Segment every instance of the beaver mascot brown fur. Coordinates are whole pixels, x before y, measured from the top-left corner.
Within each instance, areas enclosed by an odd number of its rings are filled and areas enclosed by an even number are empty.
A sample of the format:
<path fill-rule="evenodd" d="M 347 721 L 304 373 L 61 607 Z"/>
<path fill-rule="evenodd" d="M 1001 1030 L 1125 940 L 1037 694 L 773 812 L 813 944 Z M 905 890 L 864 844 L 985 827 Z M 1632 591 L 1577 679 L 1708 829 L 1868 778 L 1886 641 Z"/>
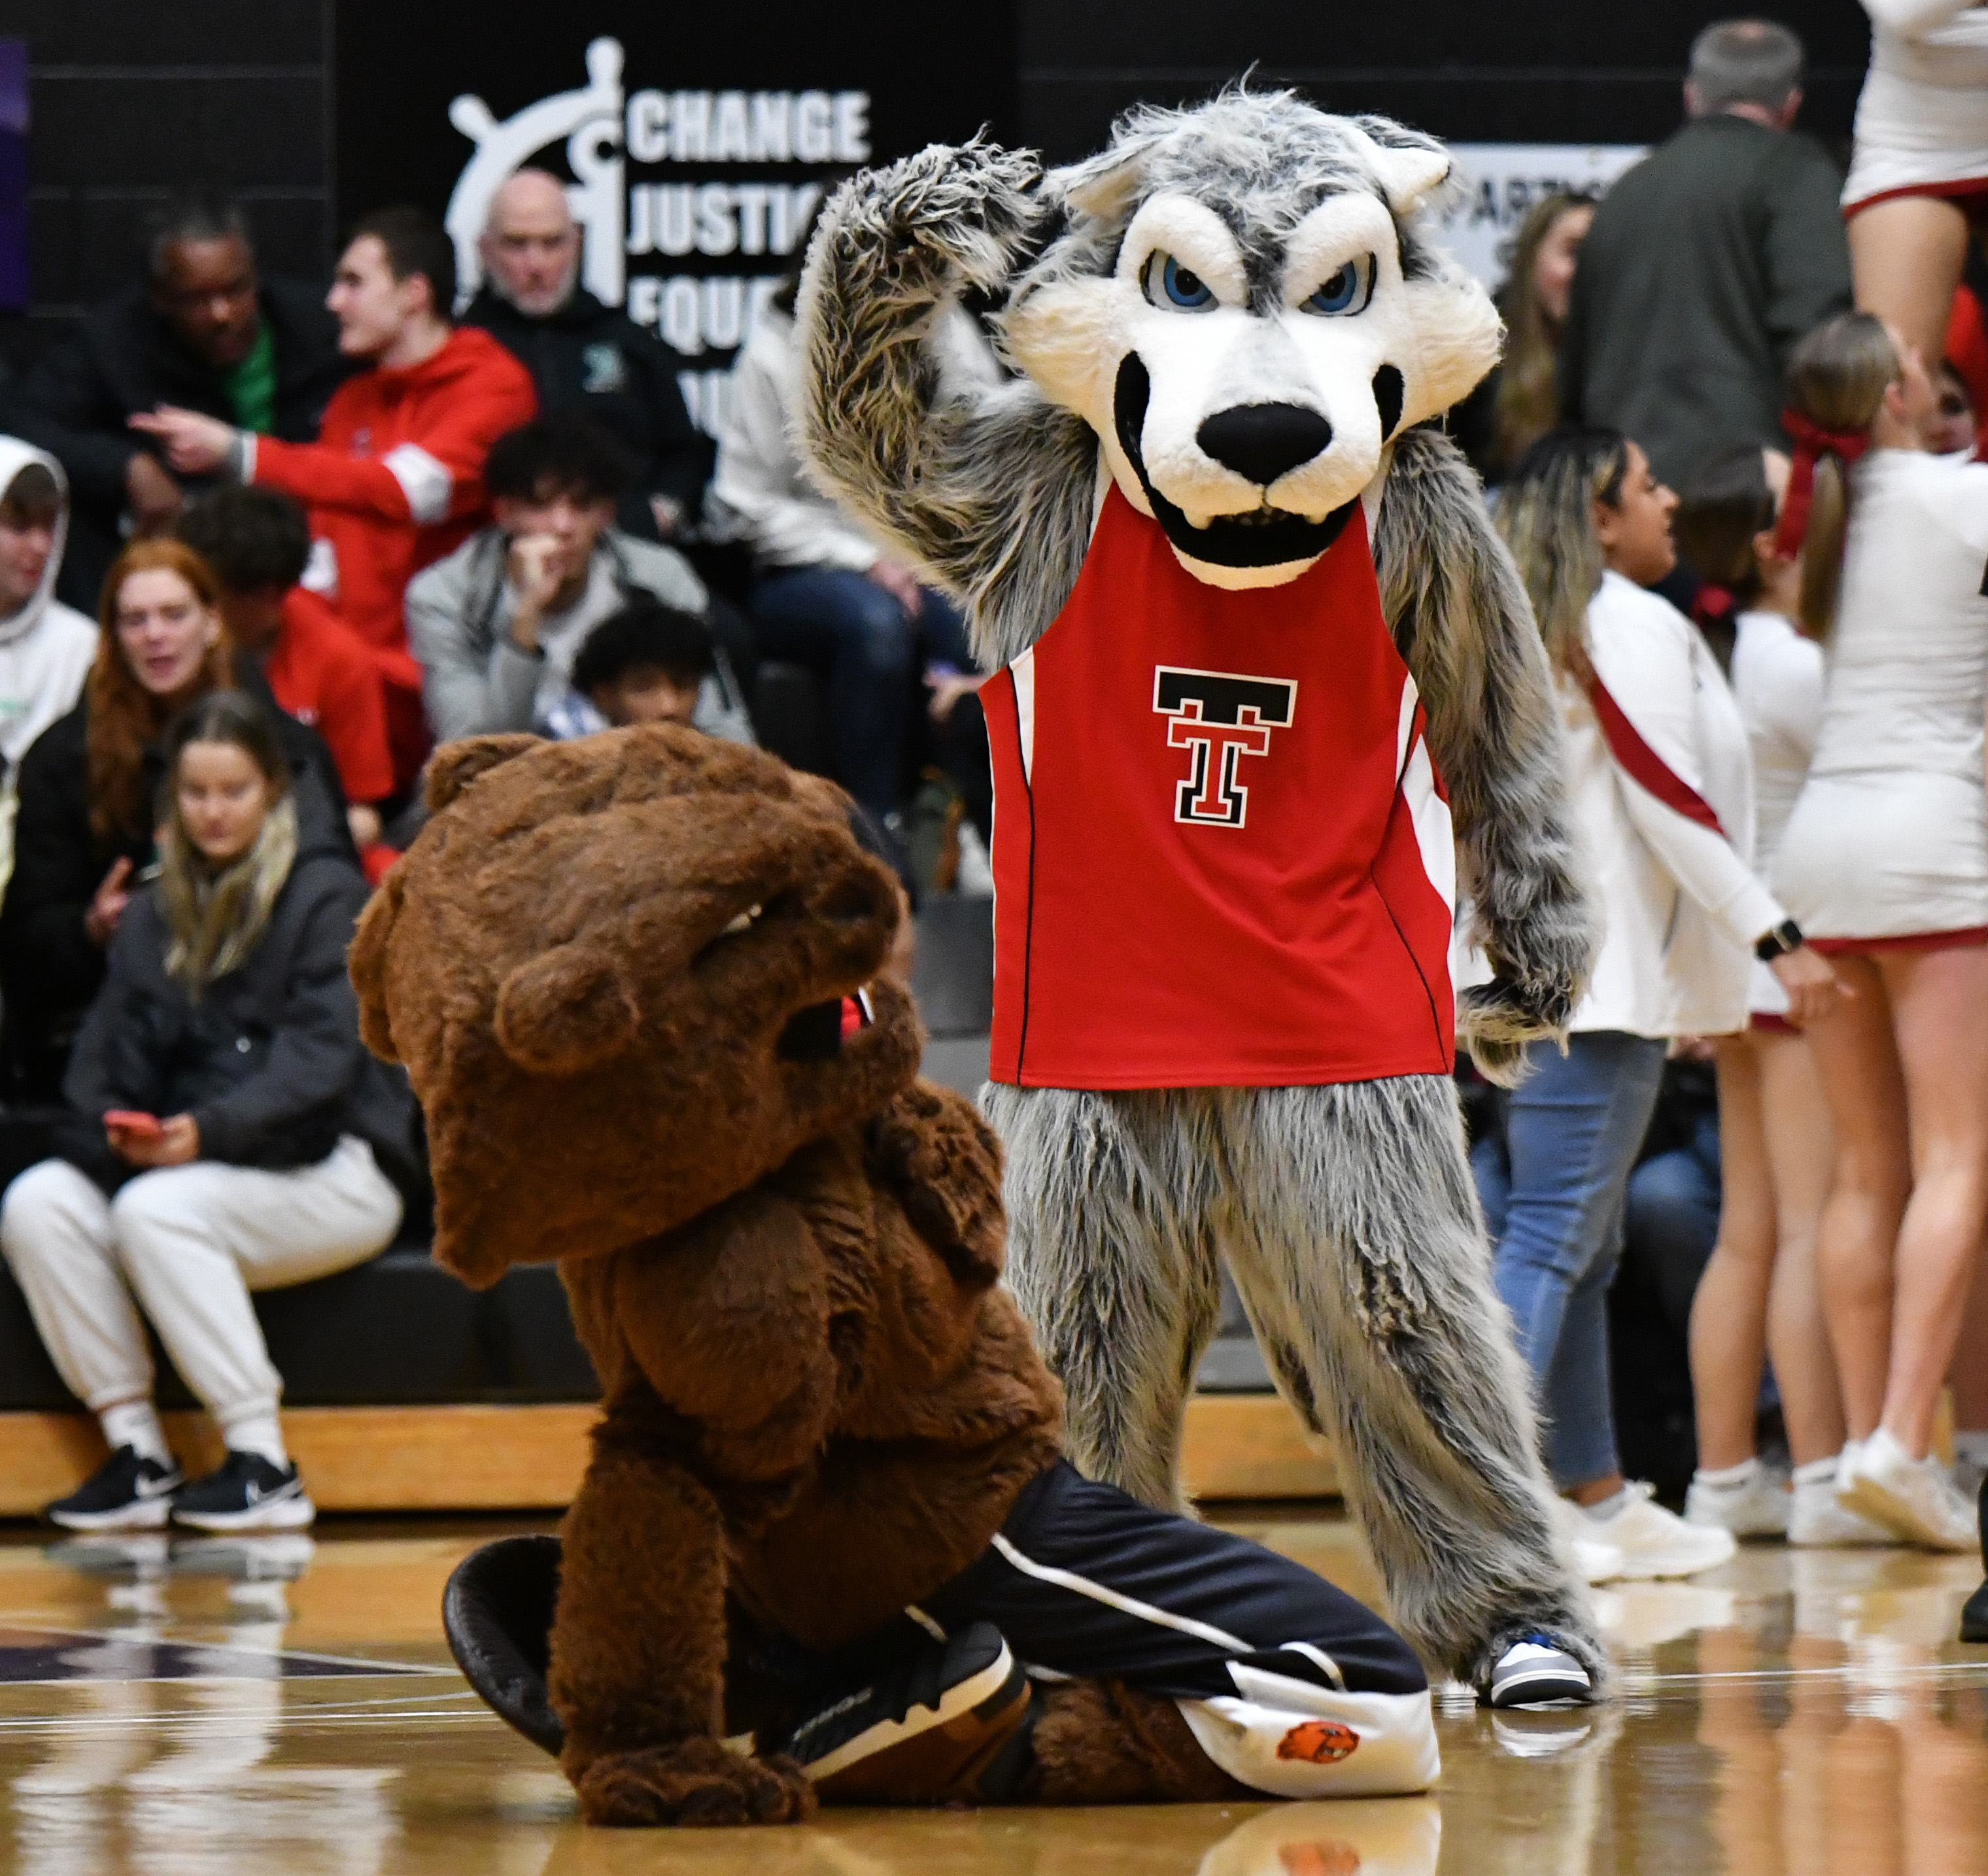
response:
<path fill-rule="evenodd" d="M 492 1546 L 451 1586 L 451 1636 L 479 1692 L 561 1758 L 590 1820 L 610 1824 L 781 1822 L 809 1815 L 815 1798 L 1086 1801 L 1415 1790 L 1435 1774 L 1426 1682 L 1405 1645 L 1378 1619 L 1294 1565 L 1081 1479 L 1060 1459 L 1061 1398 L 1004 1290 L 999 1144 L 967 1100 L 915 1080 L 924 1039 L 908 991 L 883 972 L 900 916 L 893 877 L 856 838 L 845 796 L 756 751 L 655 725 L 556 744 L 502 735 L 448 745 L 431 766 L 429 822 L 367 911 L 351 955 L 367 1043 L 408 1068 L 430 1128 L 438 1260 L 479 1287 L 518 1263 L 556 1259 L 604 1397 L 590 1464 L 561 1537 Z"/>

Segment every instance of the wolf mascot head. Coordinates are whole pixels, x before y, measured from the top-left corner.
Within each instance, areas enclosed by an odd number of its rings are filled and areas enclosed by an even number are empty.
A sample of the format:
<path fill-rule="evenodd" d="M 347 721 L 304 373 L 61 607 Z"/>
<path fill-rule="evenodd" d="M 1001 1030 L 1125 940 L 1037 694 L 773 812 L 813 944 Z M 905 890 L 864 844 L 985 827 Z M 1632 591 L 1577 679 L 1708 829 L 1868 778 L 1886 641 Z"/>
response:
<path fill-rule="evenodd" d="M 1496 360 L 1500 323 L 1483 288 L 1416 235 L 1414 218 L 1448 178 L 1450 159 L 1433 141 L 1381 119 L 1330 117 L 1286 94 L 1231 93 L 1191 112 L 1141 108 L 1121 120 L 1102 154 L 1044 178 L 1067 225 L 1014 284 L 1002 323 L 1006 352 L 1049 397 L 1083 417 L 1096 432 L 1111 475 L 1132 505 L 1158 520 L 1183 566 L 1202 580 L 1228 588 L 1274 585 L 1296 578 L 1331 543 L 1400 429 L 1441 412 L 1469 391 Z"/>

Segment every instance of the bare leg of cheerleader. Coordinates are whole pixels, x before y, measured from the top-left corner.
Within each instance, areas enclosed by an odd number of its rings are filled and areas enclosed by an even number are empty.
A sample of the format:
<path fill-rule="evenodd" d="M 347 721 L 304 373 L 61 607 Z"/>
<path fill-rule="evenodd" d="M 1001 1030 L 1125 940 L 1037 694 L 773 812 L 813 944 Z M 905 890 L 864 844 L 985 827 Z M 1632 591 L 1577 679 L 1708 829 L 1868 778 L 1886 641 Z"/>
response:
<path fill-rule="evenodd" d="M 1847 225 L 1856 303 L 1892 324 L 1919 353 L 1930 370 L 1942 356 L 1953 294 L 1961 279 L 1969 234 L 1966 215 L 1952 202 L 1932 197 L 1902 196 L 1873 204 L 1858 212 Z"/>

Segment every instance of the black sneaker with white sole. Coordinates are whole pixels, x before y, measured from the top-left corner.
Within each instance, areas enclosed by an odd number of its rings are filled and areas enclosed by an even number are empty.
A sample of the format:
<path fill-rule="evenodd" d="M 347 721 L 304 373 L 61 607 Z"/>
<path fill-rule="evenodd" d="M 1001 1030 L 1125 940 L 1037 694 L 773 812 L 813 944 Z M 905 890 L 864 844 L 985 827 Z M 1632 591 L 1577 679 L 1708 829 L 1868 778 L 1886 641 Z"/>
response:
<path fill-rule="evenodd" d="M 843 1803 L 939 1803 L 979 1796 L 978 1781 L 1028 1716 L 1032 1695 L 1025 1672 L 996 1628 L 981 1622 L 942 1641 L 934 1640 L 860 1684 L 825 1693 L 784 1733 L 757 1742 L 762 1756 L 784 1756 L 798 1763 L 823 1800 Z"/>
<path fill-rule="evenodd" d="M 316 1509 L 304 1491 L 300 1475 L 294 1463 L 279 1468 L 260 1455 L 230 1449 L 221 1469 L 181 1490 L 172 1505 L 172 1518 L 176 1523 L 208 1531 L 230 1533 L 300 1529 L 313 1523 Z"/>
<path fill-rule="evenodd" d="M 1524 1636 L 1506 1650 L 1494 1668 L 1488 1693 L 1488 1703 L 1495 1709 L 1512 1709 L 1561 1702 L 1587 1704 L 1594 1699 L 1592 1678 L 1577 1659 L 1547 1634 L 1536 1633 Z"/>
<path fill-rule="evenodd" d="M 158 1529 L 167 1523 L 174 1494 L 184 1486 L 184 1475 L 176 1462 L 141 1457 L 132 1446 L 122 1446 L 76 1492 L 47 1506 L 44 1515 L 52 1522 L 66 1529 L 91 1532 Z"/>

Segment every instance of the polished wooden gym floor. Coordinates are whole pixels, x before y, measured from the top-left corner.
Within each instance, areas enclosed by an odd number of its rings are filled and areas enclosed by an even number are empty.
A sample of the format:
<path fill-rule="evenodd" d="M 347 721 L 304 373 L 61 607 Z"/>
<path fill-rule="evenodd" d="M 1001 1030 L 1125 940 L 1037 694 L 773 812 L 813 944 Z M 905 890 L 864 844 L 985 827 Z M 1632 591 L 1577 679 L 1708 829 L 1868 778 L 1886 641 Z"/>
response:
<path fill-rule="evenodd" d="M 23 1526 L 0 1535 L 0 1869 L 25 1876 L 600 1876 L 640 1871 L 802 1876 L 1530 1876 L 1743 1871 L 1745 1876 L 1988 1876 L 1988 1652 L 1955 1642 L 1959 1607 L 1980 1575 L 1971 1560 L 1897 1553 L 1802 1553 L 1756 1546 L 1709 1578 L 1603 1591 L 1600 1604 L 1621 1662 L 1621 1698 L 1601 1710 L 1493 1719 L 1462 1697 L 1442 1702 L 1443 1783 L 1428 1800 L 1081 1812 L 834 1813 L 805 1830 L 622 1834 L 584 1830 L 553 1766 L 485 1714 L 448 1665 L 437 1620 L 441 1584 L 456 1560 L 495 1531 L 546 1524 L 325 1523 L 315 1536 L 167 1547 L 162 1540 L 51 1545 Z M 1230 1507 L 1222 1518 L 1370 1596 L 1371 1569 L 1348 1528 L 1334 1518 Z"/>

